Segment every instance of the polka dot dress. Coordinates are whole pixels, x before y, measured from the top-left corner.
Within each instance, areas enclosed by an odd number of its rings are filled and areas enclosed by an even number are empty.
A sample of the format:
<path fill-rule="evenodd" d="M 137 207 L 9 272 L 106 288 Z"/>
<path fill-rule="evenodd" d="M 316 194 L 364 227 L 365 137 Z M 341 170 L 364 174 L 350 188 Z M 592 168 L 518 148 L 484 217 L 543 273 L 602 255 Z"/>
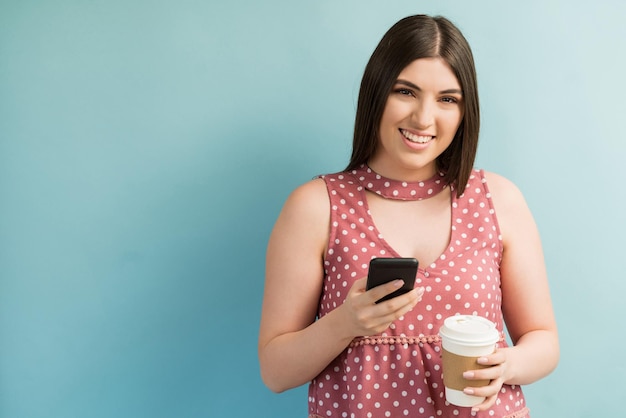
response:
<path fill-rule="evenodd" d="M 492 417 L 529 418 L 521 388 L 517 386 L 503 386 L 495 406 L 488 411 L 473 414 L 470 408 L 451 405 L 445 401 L 441 362 L 441 343 L 437 333 L 445 318 L 457 314 L 480 315 L 496 323 L 499 330 L 503 333 L 499 266 L 503 244 L 483 171 L 474 170 L 462 196 L 458 197 L 452 192 L 452 224 L 450 245 L 435 262 L 418 270 L 416 285 L 425 287 L 424 296 L 416 308 L 395 322 L 381 335 L 356 338 L 309 386 L 309 417 Z M 391 198 L 416 200 L 425 195 L 437 194 L 445 185 L 440 185 L 440 179 L 431 179 L 431 184 L 417 183 L 413 184 L 385 179 L 364 166 L 354 171 L 321 176 L 327 184 L 331 205 L 331 225 L 329 245 L 324 262 L 325 276 L 318 314 L 322 317 L 342 304 L 354 281 L 367 275 L 369 261 L 376 257 L 400 257 L 377 230 L 367 206 L 366 189 Z M 502 337 L 499 346 L 506 346 L 506 341 Z"/>

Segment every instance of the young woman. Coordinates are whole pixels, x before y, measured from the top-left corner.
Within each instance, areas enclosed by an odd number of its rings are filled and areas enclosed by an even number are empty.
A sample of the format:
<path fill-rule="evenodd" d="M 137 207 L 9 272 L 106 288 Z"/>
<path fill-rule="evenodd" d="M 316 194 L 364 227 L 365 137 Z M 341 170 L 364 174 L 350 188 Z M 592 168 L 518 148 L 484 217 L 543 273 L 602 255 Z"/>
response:
<path fill-rule="evenodd" d="M 538 231 L 521 192 L 504 177 L 473 168 L 479 132 L 479 111 L 475 69 L 471 50 L 461 32 L 445 18 L 420 15 L 401 19 L 383 37 L 366 66 L 359 94 L 351 162 L 343 172 L 322 176 L 297 188 L 289 197 L 277 221 L 268 244 L 265 289 L 259 340 L 259 354 L 262 378 L 270 389 L 280 392 L 309 382 L 309 417 L 363 417 L 442 416 L 529 417 L 521 387 L 548 375 L 556 366 L 559 356 L 558 339 Z M 465 393 L 486 397 L 484 402 L 472 408 L 454 406 L 445 401 L 441 364 L 441 341 L 437 333 L 445 318 L 458 314 L 478 315 L 494 322 L 501 335 L 495 352 L 478 360 L 484 368 L 465 372 L 464 378 L 488 380 L 485 386 L 464 388 Z M 378 304 L 376 300 L 396 290 L 403 282 L 396 281 L 365 291 L 369 260 L 376 257 L 415 257 L 420 263 L 414 290 Z M 507 346 L 505 327 L 514 345 Z"/>

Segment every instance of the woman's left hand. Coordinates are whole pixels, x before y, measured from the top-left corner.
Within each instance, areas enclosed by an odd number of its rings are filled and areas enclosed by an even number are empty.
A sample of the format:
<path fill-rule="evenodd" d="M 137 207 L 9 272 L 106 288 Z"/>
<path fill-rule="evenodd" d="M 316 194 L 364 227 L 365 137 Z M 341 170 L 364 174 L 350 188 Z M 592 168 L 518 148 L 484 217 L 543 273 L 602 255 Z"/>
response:
<path fill-rule="evenodd" d="M 481 357 L 476 361 L 481 365 L 486 366 L 490 366 L 483 369 L 470 370 L 463 373 L 463 377 L 468 380 L 489 380 L 490 383 L 486 386 L 478 387 L 465 387 L 464 393 L 470 395 L 485 397 L 484 401 L 478 405 L 472 407 L 472 411 L 483 411 L 492 407 L 495 403 L 499 393 L 506 379 L 507 361 L 507 351 L 511 349 L 509 348 L 499 348 L 491 355 Z"/>

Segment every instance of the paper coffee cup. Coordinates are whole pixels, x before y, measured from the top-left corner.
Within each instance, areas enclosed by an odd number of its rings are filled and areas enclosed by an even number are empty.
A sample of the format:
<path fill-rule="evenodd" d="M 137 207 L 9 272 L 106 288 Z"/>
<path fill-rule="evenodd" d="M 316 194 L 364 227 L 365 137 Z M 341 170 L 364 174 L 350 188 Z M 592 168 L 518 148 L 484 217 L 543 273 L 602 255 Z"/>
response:
<path fill-rule="evenodd" d="M 446 399 L 449 403 L 459 406 L 465 406 L 469 407 L 477 405 L 484 401 L 484 397 L 468 395 L 462 391 L 467 387 L 479 387 L 489 384 L 489 380 L 465 380 L 462 375 L 466 370 L 474 370 L 486 367 L 478 364 L 476 360 L 482 356 L 493 354 L 500 335 L 494 323 L 484 318 L 471 315 L 457 315 L 445 319 L 443 325 L 439 331 L 442 343 L 442 365 Z"/>

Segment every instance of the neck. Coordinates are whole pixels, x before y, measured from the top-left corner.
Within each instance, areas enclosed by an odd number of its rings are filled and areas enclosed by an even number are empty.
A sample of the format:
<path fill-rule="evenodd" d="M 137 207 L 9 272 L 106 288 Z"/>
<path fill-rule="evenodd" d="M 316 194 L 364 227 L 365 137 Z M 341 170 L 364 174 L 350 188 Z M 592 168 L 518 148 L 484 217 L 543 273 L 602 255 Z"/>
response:
<path fill-rule="evenodd" d="M 438 171 L 435 163 L 417 169 L 413 167 L 409 168 L 403 167 L 399 165 L 395 166 L 385 164 L 375 160 L 372 160 L 365 164 L 378 174 L 392 180 L 411 182 L 418 182 L 427 180 L 433 177 Z"/>

